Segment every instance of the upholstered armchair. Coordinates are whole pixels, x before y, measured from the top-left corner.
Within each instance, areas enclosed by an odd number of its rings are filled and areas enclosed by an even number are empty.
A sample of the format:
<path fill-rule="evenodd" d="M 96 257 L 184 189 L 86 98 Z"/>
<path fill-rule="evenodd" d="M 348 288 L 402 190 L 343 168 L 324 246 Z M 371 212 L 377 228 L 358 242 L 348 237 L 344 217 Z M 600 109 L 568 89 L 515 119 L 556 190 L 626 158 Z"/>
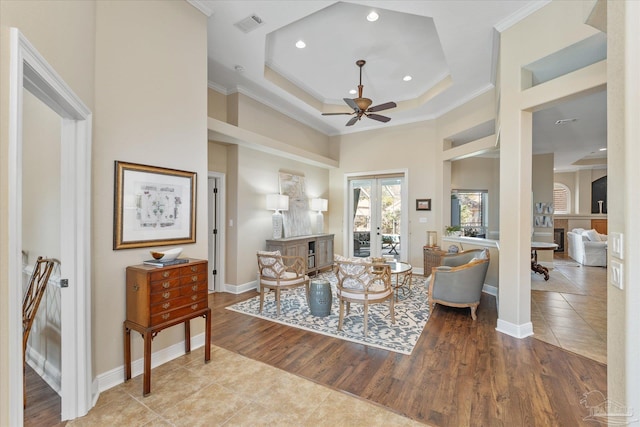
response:
<path fill-rule="evenodd" d="M 257 255 L 259 279 L 260 302 L 259 311 L 262 313 L 265 289 L 274 290 L 278 317 L 280 314 L 280 294 L 282 289 L 288 289 L 302 286 L 306 286 L 307 303 L 309 300 L 309 278 L 306 274 L 306 266 L 304 258 L 300 256 L 282 256 L 279 251 L 269 252 L 259 251 Z"/>
<path fill-rule="evenodd" d="M 456 254 L 447 254 L 442 256 L 441 266 L 433 268 L 429 285 L 429 302 L 433 310 L 436 303 L 454 307 L 470 307 L 472 320 L 477 320 L 476 311 L 479 304 L 483 286 L 490 260 L 489 250 L 484 249 L 466 251 Z"/>
<path fill-rule="evenodd" d="M 390 265 L 366 263 L 368 262 L 336 260 L 335 265 L 335 271 L 338 281 L 336 291 L 340 305 L 338 330 L 342 330 L 344 315 L 344 305 L 347 304 L 347 313 L 348 315 L 351 302 L 364 304 L 364 336 L 368 334 L 368 314 L 369 304 L 388 302 L 392 323 L 395 323 L 394 304 L 394 296 L 391 284 Z"/>
<path fill-rule="evenodd" d="M 567 233 L 567 237 L 569 257 L 586 266 L 598 266 L 605 267 L 607 264 L 607 235 L 601 235 L 595 230 L 586 230 L 577 228 Z"/>

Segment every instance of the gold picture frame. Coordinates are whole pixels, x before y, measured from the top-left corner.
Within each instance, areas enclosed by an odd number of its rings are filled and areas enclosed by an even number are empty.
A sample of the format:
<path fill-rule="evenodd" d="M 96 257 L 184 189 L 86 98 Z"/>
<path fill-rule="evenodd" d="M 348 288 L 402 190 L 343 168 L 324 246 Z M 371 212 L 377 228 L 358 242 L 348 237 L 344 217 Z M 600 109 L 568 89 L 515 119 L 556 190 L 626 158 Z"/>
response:
<path fill-rule="evenodd" d="M 195 243 L 196 209 L 196 173 L 178 170 L 119 161 L 115 161 L 114 210 L 114 233 L 113 250 L 180 244 Z"/>

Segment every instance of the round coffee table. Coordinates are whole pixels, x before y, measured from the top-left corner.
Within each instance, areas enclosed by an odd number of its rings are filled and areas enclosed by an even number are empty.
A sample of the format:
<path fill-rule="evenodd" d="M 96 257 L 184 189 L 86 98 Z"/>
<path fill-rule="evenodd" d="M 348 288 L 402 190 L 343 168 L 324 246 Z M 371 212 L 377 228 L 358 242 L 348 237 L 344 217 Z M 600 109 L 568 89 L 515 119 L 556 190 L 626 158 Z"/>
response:
<path fill-rule="evenodd" d="M 390 267 L 390 271 L 392 275 L 395 275 L 395 281 L 396 282 L 392 281 L 392 285 L 395 291 L 396 297 L 397 302 L 399 298 L 399 291 L 402 290 L 402 297 L 404 298 L 408 297 L 411 293 L 412 277 L 412 267 L 409 263 L 403 262 L 389 262 L 387 263 Z"/>

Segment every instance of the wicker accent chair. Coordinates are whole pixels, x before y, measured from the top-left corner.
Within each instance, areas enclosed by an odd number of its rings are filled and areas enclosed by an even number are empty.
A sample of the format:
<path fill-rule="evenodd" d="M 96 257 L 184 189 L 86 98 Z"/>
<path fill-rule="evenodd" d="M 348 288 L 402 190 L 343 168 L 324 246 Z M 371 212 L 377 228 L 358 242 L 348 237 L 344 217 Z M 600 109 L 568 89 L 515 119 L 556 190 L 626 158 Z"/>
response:
<path fill-rule="evenodd" d="M 429 283 L 429 302 L 433 310 L 436 303 L 453 307 L 470 307 L 472 320 L 477 320 L 476 311 L 479 304 L 483 286 L 490 260 L 489 249 L 474 249 L 455 254 L 442 255 L 441 266 L 432 268 L 431 279 Z"/>
<path fill-rule="evenodd" d="M 309 300 L 309 278 L 306 274 L 306 264 L 304 258 L 300 256 L 282 256 L 279 251 L 270 252 L 258 251 L 257 256 L 259 279 L 260 303 L 259 310 L 262 314 L 264 299 L 265 289 L 274 289 L 278 316 L 280 315 L 280 294 L 282 289 L 289 289 L 305 285 L 306 289 L 307 304 Z"/>
<path fill-rule="evenodd" d="M 27 346 L 32 326 L 36 317 L 38 308 L 45 293 L 49 279 L 56 265 L 60 264 L 59 260 L 52 258 L 46 258 L 39 256 L 30 277 L 27 289 L 23 296 L 22 316 L 23 338 L 23 406 L 26 407 L 27 396 L 26 395 L 26 358 Z"/>
<path fill-rule="evenodd" d="M 340 305 L 338 331 L 342 330 L 344 315 L 344 306 L 346 301 L 348 315 L 351 302 L 364 304 L 364 336 L 368 334 L 368 312 L 369 304 L 384 302 L 388 300 L 392 323 L 395 324 L 394 303 L 394 295 L 391 283 L 391 275 L 389 265 L 374 264 L 366 262 L 335 260 L 335 273 L 338 280 L 336 292 Z"/>

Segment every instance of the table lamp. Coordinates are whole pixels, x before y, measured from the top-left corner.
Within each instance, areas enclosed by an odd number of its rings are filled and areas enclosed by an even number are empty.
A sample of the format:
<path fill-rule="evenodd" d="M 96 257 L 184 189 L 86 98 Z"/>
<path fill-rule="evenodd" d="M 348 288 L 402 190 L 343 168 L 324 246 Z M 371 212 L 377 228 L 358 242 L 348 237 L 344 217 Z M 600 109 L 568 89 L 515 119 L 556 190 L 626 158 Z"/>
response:
<path fill-rule="evenodd" d="M 273 210 L 274 212 L 272 216 L 273 238 L 275 239 L 279 239 L 282 237 L 283 227 L 283 221 L 282 214 L 279 212 L 283 210 L 288 210 L 289 204 L 289 198 L 287 195 L 275 194 L 268 194 L 266 201 L 266 208 L 269 210 Z"/>
<path fill-rule="evenodd" d="M 315 198 L 311 200 L 310 206 L 312 211 L 317 211 L 316 222 L 316 234 L 322 234 L 323 232 L 324 224 L 323 211 L 327 211 L 328 207 L 328 199 Z"/>

